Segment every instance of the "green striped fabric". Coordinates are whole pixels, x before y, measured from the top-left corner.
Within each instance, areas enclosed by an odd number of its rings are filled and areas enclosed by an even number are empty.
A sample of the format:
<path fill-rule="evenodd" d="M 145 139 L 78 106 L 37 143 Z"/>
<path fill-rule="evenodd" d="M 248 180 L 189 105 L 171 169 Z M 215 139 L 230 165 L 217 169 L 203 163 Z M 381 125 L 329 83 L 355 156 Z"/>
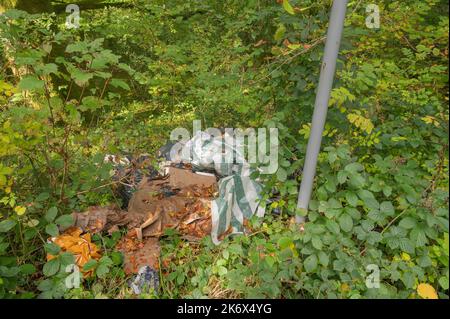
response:
<path fill-rule="evenodd" d="M 217 245 L 220 244 L 219 237 L 226 232 L 231 226 L 231 234 L 244 234 L 243 222 L 255 214 L 259 217 L 263 217 L 265 212 L 259 204 L 261 197 L 262 186 L 256 181 L 250 178 L 252 170 L 242 155 L 238 151 L 236 145 L 224 142 L 223 137 L 215 137 L 203 132 L 199 132 L 183 146 L 189 150 L 190 158 L 185 158 L 182 160 L 189 161 L 197 170 L 214 170 L 221 177 L 218 183 L 219 189 L 219 194 L 217 199 L 213 200 L 211 204 L 212 222 L 212 229 L 211 234 L 213 242 Z M 229 160 L 233 155 L 234 161 L 223 161 L 224 156 L 228 156 Z"/>

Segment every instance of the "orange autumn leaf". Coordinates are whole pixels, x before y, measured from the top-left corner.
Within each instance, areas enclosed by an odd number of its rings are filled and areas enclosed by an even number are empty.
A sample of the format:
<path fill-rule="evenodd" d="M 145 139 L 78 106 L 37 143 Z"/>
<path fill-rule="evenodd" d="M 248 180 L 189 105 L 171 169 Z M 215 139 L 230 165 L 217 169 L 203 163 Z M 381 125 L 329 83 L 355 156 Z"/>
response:
<path fill-rule="evenodd" d="M 418 285 L 417 290 L 418 295 L 424 299 L 438 299 L 438 296 L 434 288 L 430 285 L 426 283 L 422 283 Z"/>
<path fill-rule="evenodd" d="M 51 241 L 60 247 L 62 252 L 69 252 L 73 254 L 77 265 L 80 268 L 86 278 L 92 274 L 93 270 L 83 272 L 83 267 L 89 260 L 94 259 L 98 260 L 101 256 L 98 248 L 95 244 L 91 242 L 91 237 L 89 233 L 82 235 L 82 229 L 74 227 L 73 228 L 69 228 L 66 232 L 56 237 L 51 239 Z M 47 261 L 57 257 L 47 253 Z"/>

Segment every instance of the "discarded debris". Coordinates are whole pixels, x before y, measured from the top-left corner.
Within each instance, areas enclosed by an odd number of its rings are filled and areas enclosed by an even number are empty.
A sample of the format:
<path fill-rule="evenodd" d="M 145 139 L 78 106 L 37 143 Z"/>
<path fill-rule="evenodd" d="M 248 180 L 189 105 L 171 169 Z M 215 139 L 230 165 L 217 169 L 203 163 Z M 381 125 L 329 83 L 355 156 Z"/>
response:
<path fill-rule="evenodd" d="M 148 266 L 144 266 L 139 269 L 137 274 L 134 279 L 130 282 L 130 286 L 135 294 L 147 293 L 154 292 L 157 294 L 159 287 L 159 277 L 157 271 Z"/>
<path fill-rule="evenodd" d="M 83 267 L 89 260 L 93 259 L 98 260 L 101 256 L 100 252 L 98 248 L 91 240 L 91 234 L 87 233 L 83 234 L 83 231 L 77 227 L 73 227 L 68 229 L 62 234 L 56 237 L 51 238 L 50 241 L 59 246 L 62 252 L 71 252 L 74 256 L 76 265 L 78 266 L 84 277 L 88 277 L 92 274 L 93 270 L 85 271 L 84 272 Z M 57 257 L 47 253 L 47 261 Z"/>
<path fill-rule="evenodd" d="M 127 226 L 128 232 L 119 242 L 115 248 L 124 254 L 124 270 L 127 275 L 135 274 L 130 286 L 136 294 L 153 289 L 157 291 L 159 284 L 158 276 L 160 249 L 159 239 L 169 227 L 175 229 L 187 240 L 197 241 L 211 234 L 214 243 L 219 244 L 222 239 L 231 234 L 244 233 L 249 218 L 255 214 L 262 217 L 265 210 L 259 205 L 261 185 L 249 177 L 253 171 L 234 145 L 224 145 L 232 153 L 236 161 L 231 163 L 222 163 L 222 139 L 211 136 L 203 132 L 199 132 L 183 146 L 186 151 L 175 155 L 175 162 L 169 155 L 174 144 L 170 143 L 160 149 L 159 155 L 162 160 L 157 171 L 152 164 L 151 156 L 146 155 L 140 156 L 135 160 L 130 157 L 105 156 L 105 161 L 112 163 L 115 168 L 113 178 L 120 184 L 115 190 L 122 199 L 126 212 L 115 206 L 101 207 L 95 206 L 82 213 L 74 213 L 74 224 L 79 230 L 78 236 L 84 231 L 91 233 L 106 231 L 110 233 L 119 230 L 119 226 Z M 192 154 L 191 158 L 183 158 L 183 154 Z M 86 256 L 82 255 L 79 260 L 85 263 Z M 99 257 L 96 246 L 93 255 Z"/>
<path fill-rule="evenodd" d="M 124 272 L 128 275 L 133 274 L 137 274 L 142 267 L 147 266 L 151 267 L 153 269 L 157 269 L 159 264 L 160 249 L 159 240 L 156 238 L 149 238 L 144 241 L 140 241 L 137 237 L 135 232 L 130 231 L 118 244 L 115 248 L 124 254 Z"/>
<path fill-rule="evenodd" d="M 221 177 L 218 183 L 219 192 L 217 198 L 212 201 L 211 205 L 212 225 L 211 238 L 215 244 L 219 244 L 224 235 L 229 234 L 241 234 L 245 232 L 244 224 L 244 220 L 249 218 L 255 214 L 259 217 L 264 217 L 265 209 L 258 204 L 261 199 L 262 186 L 257 181 L 253 180 L 250 176 L 253 171 L 243 155 L 237 150 L 244 149 L 242 145 L 232 145 L 222 141 L 235 140 L 225 132 L 224 136 L 216 137 L 205 132 L 199 131 L 192 139 L 188 141 L 180 151 L 180 157 L 182 162 L 187 162 L 191 163 L 194 170 L 199 171 L 209 171 L 214 170 L 217 175 Z M 225 161 L 225 154 L 232 155 L 233 161 Z M 190 158 L 183 157 L 183 154 L 191 154 Z"/>
<path fill-rule="evenodd" d="M 86 211 L 81 213 L 75 212 L 72 214 L 74 222 L 73 226 L 81 228 L 83 231 L 88 232 L 94 234 L 105 230 L 111 233 L 118 228 L 118 226 L 126 225 L 129 221 L 127 212 L 121 210 L 115 206 L 108 206 L 104 207 L 98 206 L 91 206 Z"/>

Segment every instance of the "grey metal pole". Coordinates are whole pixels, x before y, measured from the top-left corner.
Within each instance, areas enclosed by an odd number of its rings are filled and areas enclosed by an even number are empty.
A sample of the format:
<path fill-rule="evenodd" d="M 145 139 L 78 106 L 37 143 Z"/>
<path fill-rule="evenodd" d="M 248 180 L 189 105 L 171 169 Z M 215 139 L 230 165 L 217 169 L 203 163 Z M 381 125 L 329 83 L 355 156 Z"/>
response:
<path fill-rule="evenodd" d="M 313 115 L 310 135 L 307 148 L 300 189 L 298 199 L 297 208 L 307 210 L 309 205 L 315 175 L 318 156 L 320 150 L 322 137 L 328 108 L 329 99 L 333 83 L 340 44 L 345 18 L 348 0 L 334 0 L 332 5 L 331 14 L 327 35 L 324 53 Z M 295 220 L 299 223 L 305 222 L 305 217 L 297 216 Z"/>

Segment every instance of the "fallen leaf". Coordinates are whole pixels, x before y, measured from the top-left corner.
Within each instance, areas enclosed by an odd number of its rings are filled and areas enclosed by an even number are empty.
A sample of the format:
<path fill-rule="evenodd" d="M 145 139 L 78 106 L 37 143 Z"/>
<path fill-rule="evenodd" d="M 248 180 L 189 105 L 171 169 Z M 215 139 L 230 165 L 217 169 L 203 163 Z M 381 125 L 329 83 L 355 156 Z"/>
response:
<path fill-rule="evenodd" d="M 418 293 L 420 297 L 421 297 L 424 299 L 438 299 L 438 296 L 434 288 L 429 284 L 425 283 L 422 283 L 418 285 L 417 290 Z"/>
<path fill-rule="evenodd" d="M 51 239 L 51 241 L 60 247 L 62 252 L 70 252 L 74 255 L 75 261 L 77 265 L 83 273 L 84 277 L 88 277 L 93 274 L 93 270 L 83 271 L 83 267 L 89 260 L 94 259 L 98 260 L 101 256 L 98 248 L 95 244 L 91 242 L 91 235 L 88 233 L 82 235 L 83 231 L 79 228 L 73 227 L 68 229 L 62 234 L 58 236 Z M 47 255 L 47 261 L 57 257 L 50 254 Z"/>

